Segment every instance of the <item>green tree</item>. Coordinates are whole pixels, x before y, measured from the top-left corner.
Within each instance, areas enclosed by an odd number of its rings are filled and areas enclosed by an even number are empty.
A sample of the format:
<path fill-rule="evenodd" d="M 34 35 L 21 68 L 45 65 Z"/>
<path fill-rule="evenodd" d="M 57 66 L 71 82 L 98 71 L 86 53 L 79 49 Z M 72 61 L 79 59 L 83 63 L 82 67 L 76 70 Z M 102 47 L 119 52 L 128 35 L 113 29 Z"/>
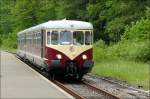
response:
<path fill-rule="evenodd" d="M 88 0 L 57 0 L 60 2 L 57 2 L 56 11 L 57 11 L 56 16 L 57 14 L 57 19 L 62 19 L 64 18 L 72 20 L 79 20 L 88 21 L 88 15 L 86 9 L 87 3 L 88 5 Z"/>
<path fill-rule="evenodd" d="M 141 61 L 141 60 L 144 61 L 149 61 L 150 59 L 150 41 L 149 43 L 150 39 L 150 21 L 149 17 L 147 17 L 148 12 L 149 8 L 147 8 L 144 18 L 143 16 L 141 19 L 134 23 L 133 22 L 131 27 L 127 26 L 125 30 L 125 32 L 122 37 L 122 40 L 118 49 L 122 49 L 120 50 L 121 56 L 125 56 L 130 57 L 133 59 L 133 56 L 137 61 L 137 59 Z M 123 51 L 124 49 L 124 53 Z"/>
<path fill-rule="evenodd" d="M 12 9 L 14 22 L 14 28 L 18 28 L 16 29 L 21 30 L 28 28 L 32 26 L 37 25 L 37 18 L 35 14 L 36 8 L 38 2 L 35 2 L 35 0 L 17 0 L 16 3 L 15 7 Z"/>
<path fill-rule="evenodd" d="M 89 18 L 90 21 L 94 24 L 95 32 L 97 36 L 94 38 L 97 40 L 100 38 L 104 40 L 105 42 L 109 41 L 113 42 L 117 42 L 120 41 L 121 36 L 123 33 L 126 25 L 131 25 L 131 22 L 134 22 L 141 18 L 144 14 L 145 6 L 150 6 L 150 1 L 148 0 L 142 1 L 144 0 L 111 0 L 107 1 L 103 0 L 94 0 L 96 1 L 90 0 L 90 2 L 87 7 Z"/>
<path fill-rule="evenodd" d="M 56 18 L 56 0 L 35 0 L 36 6 L 35 12 L 34 10 L 38 23 L 38 24 L 51 20 L 55 20 Z"/>
<path fill-rule="evenodd" d="M 11 17 L 12 17 L 12 13 L 11 10 L 14 6 L 14 2 L 15 4 L 14 0 L 0 0 L 0 34 L 1 36 L 6 34 L 6 35 L 11 32 L 12 32 L 12 27 L 13 23 Z"/>

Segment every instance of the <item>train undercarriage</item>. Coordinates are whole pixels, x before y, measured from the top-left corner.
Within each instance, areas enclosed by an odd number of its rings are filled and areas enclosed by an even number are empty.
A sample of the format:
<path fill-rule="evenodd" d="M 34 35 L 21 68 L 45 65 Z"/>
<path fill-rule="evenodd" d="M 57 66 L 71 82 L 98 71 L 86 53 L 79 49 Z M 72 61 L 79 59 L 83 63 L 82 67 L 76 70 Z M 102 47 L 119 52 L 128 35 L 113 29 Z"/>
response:
<path fill-rule="evenodd" d="M 54 61 L 57 63 L 54 63 L 54 64 L 50 66 L 50 68 L 46 70 L 49 74 L 50 78 L 52 78 L 56 75 L 57 76 L 68 77 L 72 77 L 76 79 L 81 80 L 84 75 L 85 74 L 91 71 L 93 64 L 93 62 L 89 60 L 88 60 L 84 62 L 83 66 L 78 66 L 78 65 L 77 61 L 74 61 L 70 60 L 72 61 L 67 61 L 65 65 L 66 66 L 61 66 L 61 62 L 60 64 L 58 59 L 58 62 Z"/>

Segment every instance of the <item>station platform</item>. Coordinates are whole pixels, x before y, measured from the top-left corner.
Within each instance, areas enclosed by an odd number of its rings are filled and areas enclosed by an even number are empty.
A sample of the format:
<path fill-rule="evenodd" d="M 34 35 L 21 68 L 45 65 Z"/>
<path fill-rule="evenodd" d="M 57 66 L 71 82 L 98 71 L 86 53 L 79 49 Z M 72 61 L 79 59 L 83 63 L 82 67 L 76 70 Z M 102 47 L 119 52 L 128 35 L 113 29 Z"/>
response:
<path fill-rule="evenodd" d="M 57 86 L 50 81 L 45 78 L 39 74 L 34 70 L 21 61 L 12 54 L 7 52 L 0 51 L 0 84 L 0 99 L 4 99 L 8 98 L 12 99 L 17 98 L 19 99 L 36 98 L 34 99 L 38 98 L 42 99 L 46 98 L 51 99 L 74 99 L 74 97 L 73 97 Z"/>

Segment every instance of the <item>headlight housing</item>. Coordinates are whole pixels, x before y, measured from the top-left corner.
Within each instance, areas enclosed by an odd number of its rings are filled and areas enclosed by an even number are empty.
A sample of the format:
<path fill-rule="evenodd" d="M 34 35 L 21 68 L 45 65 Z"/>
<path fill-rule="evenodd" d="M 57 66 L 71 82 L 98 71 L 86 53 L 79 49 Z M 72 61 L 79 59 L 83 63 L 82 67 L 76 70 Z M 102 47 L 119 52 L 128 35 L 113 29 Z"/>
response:
<path fill-rule="evenodd" d="M 58 59 L 62 59 L 62 55 L 61 54 L 57 54 L 56 56 Z"/>
<path fill-rule="evenodd" d="M 87 55 L 82 55 L 82 59 L 85 60 L 87 59 Z"/>

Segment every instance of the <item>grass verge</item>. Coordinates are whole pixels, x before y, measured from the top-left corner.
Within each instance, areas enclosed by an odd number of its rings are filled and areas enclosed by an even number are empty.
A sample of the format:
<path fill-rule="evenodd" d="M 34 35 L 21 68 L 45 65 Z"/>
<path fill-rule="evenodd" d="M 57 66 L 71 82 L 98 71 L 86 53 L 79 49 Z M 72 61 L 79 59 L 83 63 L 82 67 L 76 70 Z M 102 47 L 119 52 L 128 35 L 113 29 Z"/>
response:
<path fill-rule="evenodd" d="M 150 86 L 149 84 L 149 80 L 150 76 L 149 78 L 150 71 L 149 70 L 150 68 L 148 63 L 142 63 L 133 61 L 119 60 L 113 60 L 109 61 L 105 60 L 103 61 L 95 62 L 95 66 L 93 68 L 92 73 L 103 76 L 110 77 L 120 80 L 124 80 L 128 82 L 130 84 L 137 87 L 138 86 L 144 86 L 142 87 L 146 90 L 148 90 Z"/>
<path fill-rule="evenodd" d="M 4 51 L 13 52 L 11 53 L 16 53 L 17 51 L 17 49 L 9 48 L 4 47 L 0 48 L 0 50 Z"/>

